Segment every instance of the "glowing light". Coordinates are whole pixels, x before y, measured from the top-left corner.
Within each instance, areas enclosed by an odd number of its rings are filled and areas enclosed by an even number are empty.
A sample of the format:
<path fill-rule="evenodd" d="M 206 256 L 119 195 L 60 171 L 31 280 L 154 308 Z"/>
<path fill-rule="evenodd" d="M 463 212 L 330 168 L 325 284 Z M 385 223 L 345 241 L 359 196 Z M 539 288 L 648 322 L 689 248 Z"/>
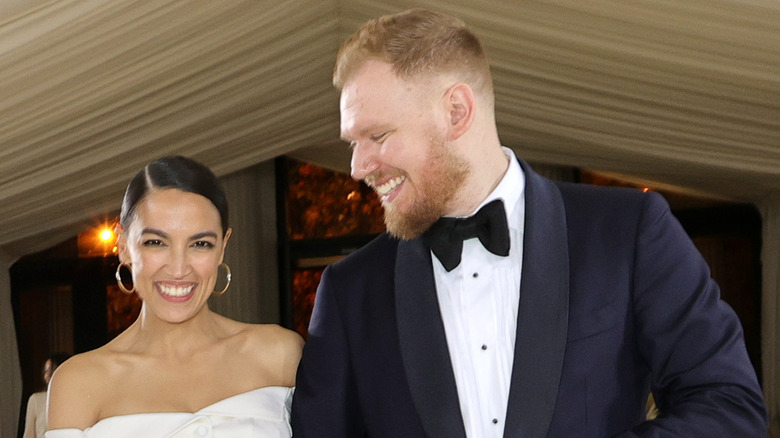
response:
<path fill-rule="evenodd" d="M 100 231 L 100 237 L 101 241 L 105 242 L 109 242 L 112 241 L 114 237 L 113 232 L 109 229 L 104 229 Z"/>
<path fill-rule="evenodd" d="M 643 187 L 643 192 L 645 192 L 645 193 L 649 191 L 651 189 L 647 187 L 645 187 L 644 189 Z"/>

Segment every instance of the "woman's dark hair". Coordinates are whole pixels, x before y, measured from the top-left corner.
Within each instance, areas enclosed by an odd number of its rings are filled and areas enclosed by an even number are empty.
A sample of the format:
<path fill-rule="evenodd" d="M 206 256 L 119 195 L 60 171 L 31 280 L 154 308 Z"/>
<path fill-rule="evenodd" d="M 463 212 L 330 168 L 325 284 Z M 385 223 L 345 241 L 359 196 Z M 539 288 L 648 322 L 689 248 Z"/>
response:
<path fill-rule="evenodd" d="M 151 162 L 135 175 L 128 185 L 123 199 L 120 216 L 120 223 L 123 229 L 128 230 L 138 204 L 150 191 L 165 188 L 173 188 L 203 196 L 211 201 L 220 214 L 223 236 L 228 230 L 228 209 L 226 195 L 215 175 L 209 168 L 194 160 L 183 156 L 169 156 Z"/>

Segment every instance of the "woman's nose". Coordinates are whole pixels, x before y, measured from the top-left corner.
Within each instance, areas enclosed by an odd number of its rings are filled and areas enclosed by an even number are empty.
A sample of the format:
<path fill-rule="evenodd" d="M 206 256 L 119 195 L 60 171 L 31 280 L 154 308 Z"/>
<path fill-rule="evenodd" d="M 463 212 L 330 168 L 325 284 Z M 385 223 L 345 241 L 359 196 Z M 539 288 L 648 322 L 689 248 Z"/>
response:
<path fill-rule="evenodd" d="M 171 252 L 171 256 L 168 264 L 170 270 L 170 274 L 176 278 L 181 278 L 189 274 L 190 270 L 190 264 L 189 259 L 187 255 L 186 250 L 178 249 L 173 249 Z"/>

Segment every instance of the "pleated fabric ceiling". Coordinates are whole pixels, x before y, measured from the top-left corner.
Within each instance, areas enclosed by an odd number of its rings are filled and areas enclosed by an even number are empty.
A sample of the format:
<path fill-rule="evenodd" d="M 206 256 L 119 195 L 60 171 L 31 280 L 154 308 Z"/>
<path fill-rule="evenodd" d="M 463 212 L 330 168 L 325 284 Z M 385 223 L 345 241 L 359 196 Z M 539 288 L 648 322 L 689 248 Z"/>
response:
<path fill-rule="evenodd" d="M 180 153 L 195 157 L 224 175 L 283 154 L 346 171 L 349 151 L 338 141 L 338 95 L 329 82 L 336 50 L 345 37 L 367 18 L 412 7 L 426 7 L 459 15 L 480 35 L 493 67 L 501 141 L 530 161 L 576 166 L 618 173 L 743 201 L 759 201 L 780 191 L 780 1 L 662 0 L 619 2 L 604 0 L 536 1 L 155 1 L 89 0 L 37 1 L 3 0 L 0 13 L 0 248 L 11 254 L 25 254 L 64 239 L 97 218 L 117 211 L 126 181 L 147 162 L 162 155 Z"/>

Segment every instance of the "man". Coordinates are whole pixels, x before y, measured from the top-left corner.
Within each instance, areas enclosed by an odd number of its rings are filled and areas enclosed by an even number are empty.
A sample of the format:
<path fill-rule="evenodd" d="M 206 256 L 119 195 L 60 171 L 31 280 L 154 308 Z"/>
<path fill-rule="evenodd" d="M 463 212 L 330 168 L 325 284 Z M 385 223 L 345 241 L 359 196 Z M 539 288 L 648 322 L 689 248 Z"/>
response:
<path fill-rule="evenodd" d="M 419 9 L 366 22 L 339 50 L 333 83 L 341 90 L 341 134 L 352 147 L 352 176 L 372 186 L 382 200 L 388 232 L 323 273 L 298 375 L 291 413 L 295 438 L 322 437 L 467 437 L 765 437 L 766 413 L 760 388 L 745 350 L 740 323 L 731 309 L 722 301 L 706 265 L 659 195 L 631 190 L 558 183 L 544 179 L 500 145 L 494 118 L 493 90 L 488 63 L 477 39 L 459 19 Z M 655 421 L 645 421 L 645 405 L 651 388 L 661 413 Z M 447 219 L 474 215 L 479 219 Z"/>

